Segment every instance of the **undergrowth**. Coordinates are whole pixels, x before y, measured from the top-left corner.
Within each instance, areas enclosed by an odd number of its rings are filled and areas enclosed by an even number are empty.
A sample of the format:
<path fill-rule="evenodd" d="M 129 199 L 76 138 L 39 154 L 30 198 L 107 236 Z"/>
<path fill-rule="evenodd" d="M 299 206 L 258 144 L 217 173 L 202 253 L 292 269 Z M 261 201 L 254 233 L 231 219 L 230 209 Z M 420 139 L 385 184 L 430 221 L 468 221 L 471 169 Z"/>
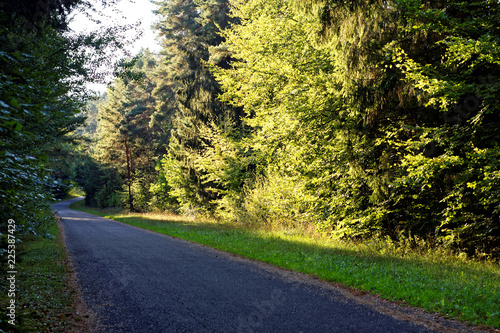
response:
<path fill-rule="evenodd" d="M 0 322 L 0 332 L 69 332 L 73 327 L 73 321 L 77 320 L 74 308 L 74 290 L 68 285 L 68 269 L 65 262 L 66 258 L 64 247 L 60 240 L 58 225 L 54 221 L 47 229 L 48 233 L 45 237 L 26 235 L 22 236 L 16 245 L 16 250 L 15 281 L 16 289 L 14 297 L 8 297 L 8 293 L 2 292 L 0 298 L 2 305 L 9 303 L 11 299 L 15 299 L 15 326 L 7 322 L 12 318 L 5 318 L 3 313 Z M 1 307 L 6 310 L 6 305 Z"/>

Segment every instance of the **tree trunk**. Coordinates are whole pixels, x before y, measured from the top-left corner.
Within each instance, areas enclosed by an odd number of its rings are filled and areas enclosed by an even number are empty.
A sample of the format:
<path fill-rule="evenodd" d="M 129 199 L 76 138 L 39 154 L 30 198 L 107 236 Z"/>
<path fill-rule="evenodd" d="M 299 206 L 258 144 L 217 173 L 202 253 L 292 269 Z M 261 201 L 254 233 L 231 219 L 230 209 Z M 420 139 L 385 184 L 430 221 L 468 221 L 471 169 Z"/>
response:
<path fill-rule="evenodd" d="M 133 204 L 133 197 L 131 189 L 132 181 L 132 167 L 133 169 L 132 162 L 132 158 L 130 148 L 128 142 L 128 140 L 125 140 L 126 157 L 127 171 L 127 175 L 128 195 L 129 207 L 130 211 L 134 211 L 135 210 Z"/>

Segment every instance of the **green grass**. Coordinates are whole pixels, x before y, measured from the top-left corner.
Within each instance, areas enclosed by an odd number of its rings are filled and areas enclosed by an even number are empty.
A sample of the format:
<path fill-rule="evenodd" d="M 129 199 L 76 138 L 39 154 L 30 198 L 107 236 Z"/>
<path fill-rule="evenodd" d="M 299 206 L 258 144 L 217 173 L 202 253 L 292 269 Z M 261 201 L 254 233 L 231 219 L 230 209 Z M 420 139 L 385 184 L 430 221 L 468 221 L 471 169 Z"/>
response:
<path fill-rule="evenodd" d="M 65 264 L 66 256 L 65 250 L 60 240 L 59 231 L 55 222 L 48 231 L 54 238 L 27 236 L 20 236 L 22 242 L 16 245 L 16 294 L 14 298 L 16 303 L 16 326 L 4 322 L 0 325 L 5 330 L 9 332 L 67 332 L 72 330 L 75 319 L 74 304 L 75 291 L 68 285 L 68 269 Z M 0 296 L 2 305 L 11 300 L 7 297 L 7 292 Z"/>
<path fill-rule="evenodd" d="M 114 219 L 134 226 L 181 238 L 288 269 L 316 276 L 324 280 L 343 284 L 361 291 L 367 291 L 387 299 L 422 308 L 430 312 L 435 312 L 473 324 L 500 328 L 500 267 L 497 263 L 479 262 L 438 249 L 430 250 L 423 244 L 416 250 L 405 247 L 398 247 L 388 241 L 379 241 L 368 244 L 356 244 L 337 241 L 289 230 L 276 231 L 249 229 L 233 225 L 206 220 L 194 220 L 167 214 L 148 214 L 128 213 L 118 210 L 101 210 L 84 207 L 82 201 L 72 205 L 73 208 Z"/>
<path fill-rule="evenodd" d="M 68 193 L 67 199 L 66 197 L 65 200 L 78 197 L 85 195 L 85 192 L 81 189 L 77 187 L 72 187 Z"/>

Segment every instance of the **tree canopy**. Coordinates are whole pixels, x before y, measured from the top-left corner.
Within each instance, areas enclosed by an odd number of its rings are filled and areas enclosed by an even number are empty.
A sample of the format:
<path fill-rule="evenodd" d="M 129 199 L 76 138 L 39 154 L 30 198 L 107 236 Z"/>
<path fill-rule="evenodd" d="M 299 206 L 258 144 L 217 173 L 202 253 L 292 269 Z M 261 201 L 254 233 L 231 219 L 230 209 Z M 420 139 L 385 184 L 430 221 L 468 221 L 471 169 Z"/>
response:
<path fill-rule="evenodd" d="M 454 247 L 471 254 L 497 254 L 499 249 L 498 198 L 498 84 L 498 3 L 493 1 L 462 2 L 394 1 L 275 0 L 187 1 L 158 1 L 158 12 L 162 18 L 156 25 L 164 46 L 155 75 L 157 85 L 154 94 L 159 106 L 157 114 L 169 131 L 164 141 L 168 153 L 157 159 L 157 180 L 151 187 L 157 202 L 177 203 L 182 212 L 198 211 L 241 223 L 310 226 L 333 237 L 356 239 L 387 237 L 394 239 L 426 238 L 430 243 Z"/>
<path fill-rule="evenodd" d="M 499 144 L 499 27 L 499 3 L 485 0 L 472 2 L 407 0 L 388 1 L 284 0 L 164 0 L 156 2 L 159 19 L 155 26 L 164 47 L 158 55 L 145 50 L 133 58 L 125 60 L 106 98 L 92 107 L 94 122 L 86 131 L 95 134 L 87 149 L 90 153 L 75 170 L 75 178 L 87 191 L 89 205 L 124 205 L 133 210 L 173 209 L 185 213 L 195 212 L 250 225 L 264 224 L 312 228 L 331 237 L 361 240 L 380 237 L 396 240 L 424 238 L 432 245 L 447 246 L 472 255 L 498 256 L 500 247 Z M 72 39 L 60 34 L 65 24 L 49 24 L 49 18 L 41 26 L 45 40 L 38 39 L 40 32 L 33 28 L 27 35 L 38 46 L 28 52 L 14 50 L 15 29 L 4 27 L 5 50 L 0 56 L 3 65 L 2 97 L 5 171 L 16 165 L 37 165 L 36 182 L 50 173 L 43 158 L 72 131 L 81 123 L 79 111 L 85 103 L 69 91 L 79 91 L 85 67 L 74 51 L 84 39 Z M 29 183 L 21 179 L 4 172 L 4 179 L 19 187 L 4 195 L 12 199 Z M 64 180 L 68 165 L 59 162 L 55 178 Z M 19 15 L 29 15 L 31 8 L 20 6 Z M 55 17 L 64 21 L 64 15 L 54 8 Z"/>
<path fill-rule="evenodd" d="M 403 236 L 416 235 L 455 245 L 468 252 L 498 251 L 498 203 L 496 194 L 498 141 L 498 81 L 498 30 L 494 23 L 498 18 L 498 2 L 482 1 L 472 3 L 407 1 L 389 2 L 383 1 L 361 2 L 313 1 L 308 2 L 256 1 L 233 1 L 235 14 L 243 23 L 225 31 L 227 47 L 237 60 L 230 69 L 215 69 L 224 90 L 224 99 L 245 109 L 247 113 L 246 121 L 252 128 L 252 149 L 267 170 L 263 172 L 264 179 L 250 193 L 259 197 L 265 214 L 279 214 L 284 220 L 294 221 L 294 215 L 307 214 L 312 222 L 340 237 L 369 237 L 375 235 Z M 293 178 L 287 190 L 280 185 L 289 177 Z M 275 200 L 278 188 L 285 201 Z M 289 209 L 284 202 L 295 203 L 295 209 Z M 303 183 L 302 192 L 296 188 Z M 295 198 L 300 191 L 303 197 Z"/>
<path fill-rule="evenodd" d="M 6 228 L 8 219 L 15 219 L 18 235 L 44 235 L 47 225 L 54 220 L 49 207 L 53 200 L 65 197 L 74 179 L 75 163 L 83 154 L 77 147 L 81 139 L 76 131 L 84 122 L 86 115 L 86 107 L 94 95 L 88 87 L 88 83 L 102 82 L 103 73 L 111 70 L 97 65 L 111 62 L 106 59 L 110 51 L 124 44 L 117 34 L 119 29 L 111 29 L 102 33 L 70 33 L 68 26 L 69 14 L 78 7 L 93 10 L 91 4 L 86 1 L 22 1 L 0 1 L 0 195 L 0 205 L 1 227 Z"/>

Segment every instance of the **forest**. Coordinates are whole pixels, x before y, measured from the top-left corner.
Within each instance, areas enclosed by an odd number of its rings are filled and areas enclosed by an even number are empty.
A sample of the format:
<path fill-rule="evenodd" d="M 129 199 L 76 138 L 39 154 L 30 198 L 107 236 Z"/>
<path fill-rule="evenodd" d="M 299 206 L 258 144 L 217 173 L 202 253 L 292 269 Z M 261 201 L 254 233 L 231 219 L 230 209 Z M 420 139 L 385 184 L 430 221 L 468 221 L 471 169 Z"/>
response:
<path fill-rule="evenodd" d="M 500 93 L 500 5 L 499 1 L 351 0 L 156 0 L 158 21 L 154 25 L 163 49 L 157 54 L 145 49 L 114 66 L 115 78 L 105 94 L 95 97 L 83 83 L 100 81 L 105 74 L 94 69 L 121 45 L 118 28 L 87 35 L 68 36 L 67 15 L 76 6 L 92 7 L 84 0 L 38 2 L 1 0 L 0 5 L 0 211 L 2 224 L 14 218 L 21 232 L 43 235 L 47 223 L 53 218 L 49 208 L 54 198 L 63 198 L 72 186 L 80 186 L 86 194 L 86 206 L 123 207 L 131 211 L 170 211 L 190 215 L 201 215 L 242 225 L 311 229 L 328 237 L 356 241 L 383 238 L 426 242 L 428 247 L 446 247 L 475 257 L 498 259 L 500 255 Z"/>

